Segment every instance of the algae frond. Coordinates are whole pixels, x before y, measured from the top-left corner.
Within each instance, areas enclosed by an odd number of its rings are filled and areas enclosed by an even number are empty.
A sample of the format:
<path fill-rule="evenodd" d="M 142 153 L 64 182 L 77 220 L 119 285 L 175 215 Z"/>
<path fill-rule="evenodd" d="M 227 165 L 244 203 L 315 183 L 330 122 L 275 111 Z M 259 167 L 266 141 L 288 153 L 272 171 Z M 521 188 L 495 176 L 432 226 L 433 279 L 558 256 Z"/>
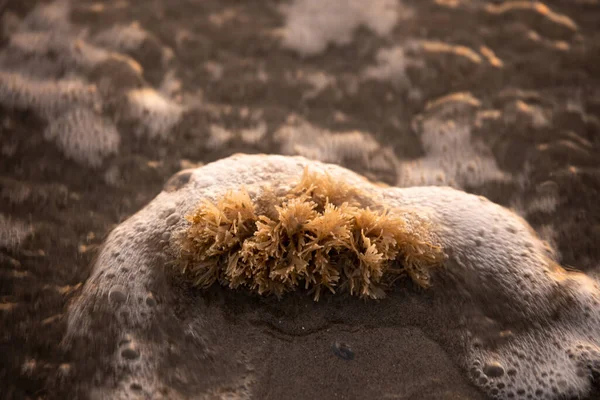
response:
<path fill-rule="evenodd" d="M 410 210 L 388 210 L 380 206 L 366 194 L 345 183 L 337 181 L 327 174 L 310 173 L 306 168 L 300 181 L 291 189 L 277 195 L 267 188 L 253 201 L 245 189 L 227 192 L 216 204 L 205 200 L 187 218 L 190 224 L 179 240 L 180 253 L 177 264 L 185 276 L 195 285 L 206 288 L 217 282 L 231 288 L 245 287 L 261 295 L 274 294 L 278 297 L 299 287 L 310 290 L 316 301 L 326 289 L 332 293 L 342 289 L 363 298 L 383 298 L 386 290 L 399 276 L 406 275 L 423 288 L 430 285 L 430 269 L 440 265 L 444 257 L 441 247 L 433 241 L 427 221 Z"/>

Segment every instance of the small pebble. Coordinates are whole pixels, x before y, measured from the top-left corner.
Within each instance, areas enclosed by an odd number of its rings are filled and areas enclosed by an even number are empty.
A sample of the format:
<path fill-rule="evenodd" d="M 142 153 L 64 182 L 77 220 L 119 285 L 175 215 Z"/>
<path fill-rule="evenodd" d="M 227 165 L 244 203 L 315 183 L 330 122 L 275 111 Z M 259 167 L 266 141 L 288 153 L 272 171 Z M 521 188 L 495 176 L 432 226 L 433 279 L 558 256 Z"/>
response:
<path fill-rule="evenodd" d="M 147 306 L 152 307 L 156 306 L 157 303 L 156 300 L 152 294 L 153 293 L 149 293 L 147 297 L 146 298 L 146 302 Z"/>
<path fill-rule="evenodd" d="M 337 341 L 333 344 L 332 348 L 335 355 L 345 360 L 353 360 L 354 358 L 354 353 L 350 347 L 350 346 L 344 343 L 338 342 Z"/>

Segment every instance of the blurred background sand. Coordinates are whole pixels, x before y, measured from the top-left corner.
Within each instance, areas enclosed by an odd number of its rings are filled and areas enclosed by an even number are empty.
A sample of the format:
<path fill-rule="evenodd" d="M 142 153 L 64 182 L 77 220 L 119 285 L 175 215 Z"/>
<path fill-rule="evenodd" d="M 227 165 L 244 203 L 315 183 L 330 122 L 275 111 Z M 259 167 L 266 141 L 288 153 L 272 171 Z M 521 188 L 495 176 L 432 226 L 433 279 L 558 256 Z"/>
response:
<path fill-rule="evenodd" d="M 108 232 L 159 193 L 164 182 L 177 170 L 201 165 L 238 152 L 299 155 L 344 166 L 377 181 L 396 186 L 447 185 L 487 197 L 523 216 L 554 249 L 561 264 L 600 275 L 600 166 L 600 5 L 596 0 L 500 1 L 466 0 L 372 0 L 291 1 L 139 0 L 56 2 L 11 0 L 1 2 L 0 87 L 0 336 L 0 391 L 7 398 L 69 398 L 70 381 L 94 374 L 73 362 L 74 354 L 58 346 L 65 329 L 64 309 L 89 274 L 91 260 Z M 255 398 L 478 398 L 477 393 L 428 329 L 436 321 L 412 325 L 410 320 L 369 319 L 368 307 L 354 320 L 347 320 L 348 310 L 308 333 L 296 333 L 302 319 L 313 319 L 290 300 L 285 311 L 294 316 L 288 334 L 295 338 L 275 341 L 271 350 L 281 355 L 271 367 L 271 374 L 255 386 Z M 353 364 L 336 358 L 329 343 L 338 340 L 349 342 L 362 362 Z M 395 355 L 379 344 L 394 342 Z M 289 379 L 302 374 L 310 383 Z"/>

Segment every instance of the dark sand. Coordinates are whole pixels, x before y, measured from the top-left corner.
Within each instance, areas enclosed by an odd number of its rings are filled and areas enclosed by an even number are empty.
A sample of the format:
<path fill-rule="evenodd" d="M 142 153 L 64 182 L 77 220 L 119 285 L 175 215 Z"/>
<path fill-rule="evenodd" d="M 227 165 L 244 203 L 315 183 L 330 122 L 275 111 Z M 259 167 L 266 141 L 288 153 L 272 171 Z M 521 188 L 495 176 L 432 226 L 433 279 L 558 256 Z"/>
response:
<path fill-rule="evenodd" d="M 348 45 L 328 47 L 324 53 L 304 58 L 280 45 L 280 29 L 285 23 L 276 1 L 141 1 L 101 2 L 102 9 L 87 1 L 77 1 L 69 20 L 92 35 L 115 24 L 136 23 L 149 34 L 139 48 L 126 52 L 144 67 L 143 78 L 107 64 L 83 75 L 92 83 L 111 76 L 109 88 L 148 86 L 158 88 L 170 70 L 182 85 L 171 97 L 200 105 L 187 111 L 165 139 L 133 135 L 137 123 L 116 119 L 122 99 L 107 100 L 103 114 L 116 123 L 122 139 L 117 155 L 109 156 L 95 169 L 67 158 L 55 144 L 44 139 L 46 120 L 27 107 L 0 106 L 0 213 L 11 221 L 22 221 L 24 229 L 5 224 L 0 251 L 0 397 L 8 399 L 55 399 L 85 397 L 75 382 L 92 382 L 97 364 L 90 361 L 114 350 L 114 342 L 97 349 L 72 349 L 60 346 L 66 327 L 65 310 L 89 274 L 93 257 L 108 232 L 155 197 L 172 174 L 195 163 L 207 163 L 237 152 L 287 153 L 274 134 L 293 114 L 330 134 L 355 130 L 370 134 L 379 146 L 359 156 L 337 156 L 340 164 L 387 184 L 401 184 L 402 163 L 427 156 L 415 118 L 429 102 L 455 92 L 470 92 L 481 104 L 461 114 L 459 122 L 470 127 L 475 153 L 492 160 L 509 179 L 456 179 L 455 186 L 515 209 L 556 249 L 562 264 L 593 274 L 600 274 L 600 158 L 600 4 L 595 0 L 545 1 L 551 10 L 576 22 L 576 28 L 530 10 L 514 10 L 497 15 L 485 10 L 485 1 L 403 1 L 400 13 L 406 13 L 389 33 L 380 36 L 363 26 L 355 30 Z M 208 342 L 232 362 L 219 370 L 202 371 L 202 379 L 185 370 L 187 354 L 179 355 L 162 368 L 182 368 L 182 379 L 171 384 L 181 390 L 202 390 L 244 371 L 244 359 L 235 360 L 248 347 L 254 366 L 253 398 L 442 399 L 482 398 L 452 356 L 452 328 L 435 315 L 425 317 L 434 298 L 409 286 L 399 288 L 391 295 L 409 305 L 411 296 L 419 299 L 405 311 L 389 308 L 390 302 L 367 303 L 340 295 L 315 304 L 305 295 L 292 295 L 279 302 L 213 288 L 206 294 L 186 293 L 187 303 L 199 302 L 221 316 L 222 323 L 206 327 Z M 459 54 L 461 50 L 424 52 L 396 83 L 360 79 L 365 69 L 376 64 L 379 49 L 406 43 L 410 38 L 465 46 L 479 53 L 480 63 Z M 22 18 L 36 5 L 36 1 L 0 1 L 1 12 Z M 265 124 L 266 135 L 256 142 L 241 139 L 239 132 Z M 233 133 L 233 137 L 216 144 L 210 141 L 212 123 Z M 341 359 L 333 349 L 335 342 L 349 344 L 355 359 Z M 503 64 L 494 67 L 480 46 L 490 47 Z M 327 84 L 317 91 L 308 77 L 327 77 Z M 17 242 L 15 229 L 33 232 Z M 49 72 L 50 80 L 64 76 L 67 70 Z M 173 52 L 167 63 L 161 62 L 165 47 Z M 187 319 L 183 305 L 176 313 L 180 321 Z M 2 46 L 7 47 L 10 34 L 3 31 Z"/>

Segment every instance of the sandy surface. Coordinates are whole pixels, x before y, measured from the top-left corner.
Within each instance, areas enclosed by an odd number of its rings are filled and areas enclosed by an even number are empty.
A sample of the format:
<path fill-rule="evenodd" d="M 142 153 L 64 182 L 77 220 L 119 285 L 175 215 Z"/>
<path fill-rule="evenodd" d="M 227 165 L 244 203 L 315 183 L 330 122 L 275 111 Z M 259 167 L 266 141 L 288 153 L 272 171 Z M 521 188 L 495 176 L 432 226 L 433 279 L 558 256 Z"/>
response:
<path fill-rule="evenodd" d="M 341 165 L 375 180 L 397 186 L 446 185 L 484 196 L 521 214 L 552 247 L 560 264 L 598 276 L 600 272 L 600 213 L 596 202 L 600 193 L 600 172 L 597 153 L 600 146 L 600 4 L 595 0 L 530 2 L 473 0 L 399 1 L 377 0 L 368 8 L 353 0 L 335 0 L 319 7 L 319 1 L 83 1 L 73 2 L 0 1 L 0 250 L 0 392 L 6 398 L 71 398 L 90 395 L 77 389 L 76 382 L 119 380 L 90 360 L 115 350 L 116 342 L 92 350 L 61 345 L 66 329 L 66 310 L 88 278 L 93 259 L 107 234 L 158 194 L 171 174 L 239 152 L 299 155 Z M 244 349 L 243 334 L 252 336 L 248 343 L 261 343 L 267 362 L 247 385 L 254 398 L 475 398 L 483 398 L 452 356 L 451 326 L 440 326 L 437 316 L 414 318 L 410 313 L 339 296 L 315 305 L 305 296 L 291 296 L 282 301 L 264 300 L 216 289 L 202 295 L 185 293 L 190 303 L 208 304 L 232 329 L 214 351 L 232 362 L 219 370 L 199 371 L 208 378 L 194 386 L 183 355 L 174 356 L 167 368 L 182 367 L 181 379 L 171 385 L 189 393 L 225 385 L 229 376 L 244 376 L 247 366 L 236 358 Z M 430 295 L 401 287 L 392 296 L 415 300 L 426 315 Z M 355 360 L 341 359 L 331 347 L 338 341 L 351 345 Z M 184 308 L 175 311 L 177 320 L 186 320 Z M 219 338 L 218 324 L 206 334 Z"/>

